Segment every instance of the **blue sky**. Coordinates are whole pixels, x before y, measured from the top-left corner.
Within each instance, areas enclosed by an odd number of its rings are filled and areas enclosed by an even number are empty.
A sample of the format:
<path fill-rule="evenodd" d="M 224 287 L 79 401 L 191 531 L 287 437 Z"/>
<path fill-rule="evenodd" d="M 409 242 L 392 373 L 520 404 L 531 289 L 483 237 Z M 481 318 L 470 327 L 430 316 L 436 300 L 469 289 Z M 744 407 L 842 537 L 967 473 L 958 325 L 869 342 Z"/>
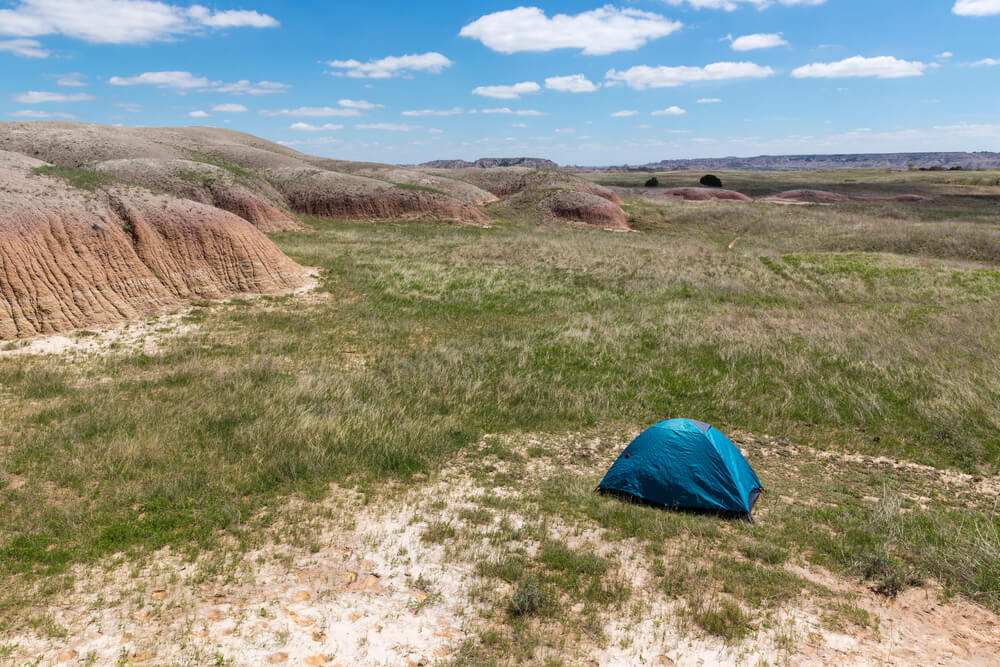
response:
<path fill-rule="evenodd" d="M 61 119 L 128 125 L 211 125 L 249 132 L 315 154 L 354 160 L 411 163 L 440 158 L 529 155 L 550 158 L 565 164 L 633 164 L 671 158 L 766 154 L 1000 149 L 1000 0 L 665 0 L 601 2 L 401 2 L 274 2 L 266 0 L 227 0 L 205 5 L 172 0 L 0 0 L 0 117 L 6 120 Z"/>

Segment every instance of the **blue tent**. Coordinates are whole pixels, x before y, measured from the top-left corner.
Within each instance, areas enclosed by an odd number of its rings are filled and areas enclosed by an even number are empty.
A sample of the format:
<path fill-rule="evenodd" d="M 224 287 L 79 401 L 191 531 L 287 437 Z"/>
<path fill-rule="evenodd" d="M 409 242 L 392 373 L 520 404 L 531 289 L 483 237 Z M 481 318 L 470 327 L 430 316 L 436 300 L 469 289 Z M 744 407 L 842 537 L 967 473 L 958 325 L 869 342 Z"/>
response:
<path fill-rule="evenodd" d="M 705 423 L 688 419 L 673 419 L 656 424 L 638 436 L 621 454 L 599 485 L 600 490 L 628 495 L 652 503 L 668 507 L 706 510 L 735 513 L 749 517 L 762 489 L 759 479 L 737 447 L 722 433 Z"/>

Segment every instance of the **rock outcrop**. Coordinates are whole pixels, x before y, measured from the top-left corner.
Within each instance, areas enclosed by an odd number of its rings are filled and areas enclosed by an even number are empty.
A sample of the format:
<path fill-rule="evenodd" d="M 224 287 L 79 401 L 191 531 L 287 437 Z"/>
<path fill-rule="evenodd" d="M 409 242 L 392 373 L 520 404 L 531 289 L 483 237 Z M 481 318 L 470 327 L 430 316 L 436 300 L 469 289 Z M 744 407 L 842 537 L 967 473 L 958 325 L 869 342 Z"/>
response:
<path fill-rule="evenodd" d="M 0 254 L 0 339 L 31 336 L 123 321 L 195 298 L 221 298 L 244 293 L 277 293 L 301 287 L 308 282 L 308 271 L 285 256 L 271 241 L 246 220 L 225 211 L 192 201 L 153 193 L 143 188 L 113 182 L 91 190 L 78 187 L 58 176 L 36 172 L 47 163 L 15 153 L 0 151 Z"/>
<path fill-rule="evenodd" d="M 598 196 L 581 192 L 561 191 L 547 196 L 538 204 L 548 215 L 563 222 L 580 223 L 609 230 L 626 231 L 630 230 L 625 213 L 618 205 Z"/>
<path fill-rule="evenodd" d="M 291 208 L 298 213 L 330 218 L 369 220 L 427 217 L 476 224 L 486 224 L 490 219 L 475 207 L 444 195 L 418 188 L 409 189 L 371 178 L 307 167 L 303 168 L 284 168 L 266 171 L 265 175 L 283 195 Z"/>
<path fill-rule="evenodd" d="M 727 201 L 752 202 L 754 200 L 741 193 L 729 190 L 712 188 L 681 187 L 663 190 L 662 197 L 684 201 L 716 201 L 720 200 Z"/>
<path fill-rule="evenodd" d="M 622 200 L 614 191 L 580 177 L 560 171 L 541 171 L 517 167 L 489 169 L 467 169 L 446 172 L 447 177 L 456 179 L 470 183 L 489 192 L 498 197 L 508 197 L 525 191 L 555 189 L 587 193 L 603 198 L 615 204 L 621 204 Z"/>
<path fill-rule="evenodd" d="M 178 196 L 225 210 L 242 217 L 263 231 L 270 232 L 300 228 L 300 224 L 292 214 L 283 209 L 284 203 L 279 192 L 268 183 L 247 173 L 237 175 L 232 171 L 213 165 L 189 160 L 173 159 L 134 158 L 102 162 L 95 166 L 96 170 L 148 188 L 163 190 Z"/>

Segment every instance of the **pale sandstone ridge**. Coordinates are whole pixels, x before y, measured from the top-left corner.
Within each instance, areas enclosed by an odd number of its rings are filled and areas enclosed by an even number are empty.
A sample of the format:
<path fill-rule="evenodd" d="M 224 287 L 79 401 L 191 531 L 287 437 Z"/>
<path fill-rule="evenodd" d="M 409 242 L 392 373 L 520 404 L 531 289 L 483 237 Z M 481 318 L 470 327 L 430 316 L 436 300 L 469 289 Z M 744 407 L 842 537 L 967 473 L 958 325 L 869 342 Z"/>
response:
<path fill-rule="evenodd" d="M 222 298 L 245 293 L 277 293 L 301 288 L 309 281 L 308 271 L 283 255 L 271 241 L 246 220 L 217 208 L 123 184 L 112 184 L 98 191 L 79 190 L 60 178 L 32 172 L 46 163 L 15 153 L 0 151 L 0 251 L 0 339 L 31 336 L 119 322 L 198 298 Z"/>
<path fill-rule="evenodd" d="M 270 232 L 299 228 L 300 224 L 292 214 L 285 210 L 281 195 L 267 182 L 248 175 L 238 178 L 231 172 L 215 165 L 179 159 L 133 158 L 101 162 L 95 166 L 96 170 L 123 180 L 150 188 L 160 189 L 181 197 L 228 211 L 245 219 L 263 231 Z"/>

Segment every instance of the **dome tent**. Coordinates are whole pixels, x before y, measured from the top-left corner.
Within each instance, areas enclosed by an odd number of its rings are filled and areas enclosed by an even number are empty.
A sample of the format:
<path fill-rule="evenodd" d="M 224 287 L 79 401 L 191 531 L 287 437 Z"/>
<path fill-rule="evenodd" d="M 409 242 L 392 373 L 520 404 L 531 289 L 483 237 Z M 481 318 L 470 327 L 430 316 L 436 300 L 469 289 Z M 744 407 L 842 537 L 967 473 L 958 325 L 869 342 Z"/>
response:
<path fill-rule="evenodd" d="M 749 518 L 762 489 L 759 479 L 739 450 L 726 436 L 708 424 L 690 419 L 674 419 L 661 422 L 649 428 L 632 441 L 611 467 L 597 489 L 602 491 L 627 495 L 650 503 L 672 508 L 694 509 L 733 513 Z"/>

